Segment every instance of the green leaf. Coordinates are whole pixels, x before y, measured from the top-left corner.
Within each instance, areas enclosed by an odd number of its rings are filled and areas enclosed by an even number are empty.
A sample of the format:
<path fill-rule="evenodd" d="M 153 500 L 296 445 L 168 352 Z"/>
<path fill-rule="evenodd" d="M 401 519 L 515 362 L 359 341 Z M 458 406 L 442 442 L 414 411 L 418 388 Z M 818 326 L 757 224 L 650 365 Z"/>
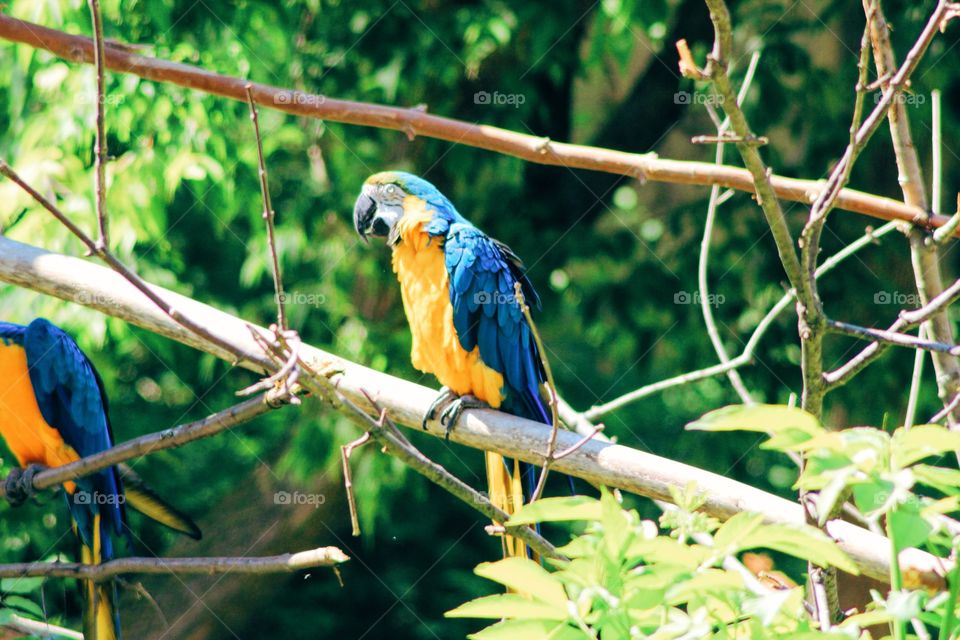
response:
<path fill-rule="evenodd" d="M 894 491 L 894 486 L 892 482 L 884 480 L 875 480 L 875 481 L 856 484 L 853 488 L 853 493 L 854 501 L 858 509 L 866 515 L 872 514 L 886 510 L 890 503 L 890 499 Z"/>
<path fill-rule="evenodd" d="M 539 522 L 546 522 L 580 520 L 601 520 L 601 505 L 599 500 L 586 496 L 570 496 L 567 497 L 544 498 L 523 506 L 514 514 L 510 518 L 506 524 L 511 525 L 527 525 Z"/>
<path fill-rule="evenodd" d="M 923 464 L 918 464 L 911 467 L 911 471 L 914 475 L 916 481 L 932 487 L 946 494 L 955 494 L 960 492 L 960 470 L 946 468 Z"/>
<path fill-rule="evenodd" d="M 566 607 L 567 597 L 561 582 L 539 564 L 523 557 L 511 557 L 496 562 L 482 563 L 476 567 L 474 572 L 480 576 L 499 583 L 514 591 L 528 595 L 543 602 L 559 607 Z"/>
<path fill-rule="evenodd" d="M 535 619 L 562 621 L 567 619 L 567 612 L 565 607 L 558 607 L 531 600 L 517 594 L 496 594 L 475 599 L 445 613 L 445 617 L 461 617 L 498 619 L 502 618 Z"/>
<path fill-rule="evenodd" d="M 44 578 L 38 577 L 24 577 L 20 578 L 8 578 L 0 580 L 0 593 L 7 594 L 26 594 L 34 591 L 42 585 Z"/>
<path fill-rule="evenodd" d="M 797 444 L 815 437 L 825 431 L 819 421 L 811 414 L 803 410 L 782 405 L 734 405 L 707 413 L 698 420 L 687 425 L 688 430 L 719 431 L 730 431 L 739 430 L 766 433 L 772 436 L 764 447 L 780 450 L 788 449 Z"/>
<path fill-rule="evenodd" d="M 585 636 L 581 631 L 564 623 L 560 623 L 550 620 L 506 620 L 487 627 L 479 632 L 467 636 L 472 640 L 514 640 L 518 638 L 533 640 L 582 640 Z"/>
<path fill-rule="evenodd" d="M 2 601 L 4 606 L 19 610 L 37 619 L 44 619 L 44 614 L 42 608 L 32 600 L 18 595 L 5 596 Z"/>
<path fill-rule="evenodd" d="M 632 560 L 644 560 L 648 563 L 654 563 L 680 566 L 692 570 L 701 564 L 712 555 L 712 550 L 699 544 L 685 545 L 676 540 L 662 536 L 652 539 L 634 540 L 629 547 L 626 556 Z"/>
<path fill-rule="evenodd" d="M 854 575 L 858 575 L 859 571 L 857 567 L 845 552 L 840 549 L 832 539 L 820 530 L 808 525 L 763 524 L 750 528 L 738 536 L 735 547 L 737 551 L 756 548 L 766 548 L 788 554 L 814 563 L 820 566 L 832 566 Z"/>
<path fill-rule="evenodd" d="M 919 513 L 915 504 L 908 503 L 891 510 L 887 515 L 887 525 L 894 539 L 898 553 L 904 549 L 921 545 L 929 536 L 932 531 L 931 525 Z"/>
<path fill-rule="evenodd" d="M 603 527 L 603 538 L 608 554 L 612 560 L 619 560 L 630 535 L 629 520 L 627 514 L 610 491 L 604 489 L 601 496 L 601 523 Z"/>
<path fill-rule="evenodd" d="M 763 526 L 763 515 L 758 513 L 740 512 L 735 515 L 725 522 L 715 534 L 714 540 L 717 550 L 724 555 L 734 554 L 743 548 L 741 544 Z"/>
<path fill-rule="evenodd" d="M 903 468 L 930 456 L 940 455 L 955 451 L 960 450 L 960 433 L 950 431 L 945 427 L 937 425 L 918 425 L 908 430 L 898 429 L 893 436 L 892 456 L 894 464 L 899 468 Z"/>

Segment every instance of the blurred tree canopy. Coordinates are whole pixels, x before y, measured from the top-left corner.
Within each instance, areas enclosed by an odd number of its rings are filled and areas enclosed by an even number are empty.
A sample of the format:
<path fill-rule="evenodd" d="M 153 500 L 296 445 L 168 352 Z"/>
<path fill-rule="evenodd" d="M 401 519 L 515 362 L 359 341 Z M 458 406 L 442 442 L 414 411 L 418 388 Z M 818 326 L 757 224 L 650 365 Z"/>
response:
<path fill-rule="evenodd" d="M 393 132 L 293 117 L 263 108 L 260 116 L 292 326 L 310 343 L 387 372 L 433 385 L 409 365 L 409 334 L 387 252 L 363 246 L 349 223 L 353 200 L 367 174 L 389 168 L 413 171 L 437 184 L 469 219 L 522 255 L 545 302 L 537 317 L 562 394 L 578 409 L 609 399 L 649 382 L 716 362 L 699 309 L 676 295 L 696 290 L 696 260 L 708 190 L 698 187 L 644 184 L 616 176 L 540 166 L 470 147 Z M 689 144 L 690 136 L 712 132 L 701 87 L 679 77 L 672 43 L 686 37 L 701 61 L 713 37 L 703 0 L 525 2 L 513 0 L 130 1 L 104 0 L 105 35 L 155 56 L 305 92 L 396 105 L 425 105 L 431 112 L 544 136 L 673 158 L 713 161 L 713 148 Z M 200 520 L 204 552 L 232 555 L 284 552 L 325 544 L 339 545 L 356 560 L 342 568 L 343 587 L 329 571 L 294 577 L 143 580 L 178 630 L 201 630 L 199 637 L 460 637 L 482 625 L 474 620 L 444 620 L 441 613 L 493 588 L 470 570 L 500 553 L 477 514 L 371 447 L 354 454 L 354 475 L 364 535 L 353 539 L 339 481 L 339 446 L 357 435 L 347 422 L 309 402 L 210 440 L 141 460 L 135 466 L 157 489 Z M 246 104 L 108 71 L 109 203 L 115 250 L 145 278 L 256 322 L 269 322 L 275 305 L 262 223 L 255 147 Z M 847 144 L 863 15 L 859 2 L 732 1 L 737 51 L 733 76 L 742 77 L 750 52 L 761 51 L 759 70 L 744 106 L 754 130 L 772 140 L 762 151 L 777 174 L 814 179 L 824 177 Z M 254 381 L 252 374 L 84 308 L 3 285 L 0 289 L 0 318 L 18 323 L 43 315 L 72 332 L 107 382 L 115 435 L 120 441 L 205 415 L 233 403 L 235 390 Z M 94 69 L 0 41 L 0 155 L 83 226 L 93 229 Z M 711 409 L 737 400 L 725 378 L 716 378 L 656 395 L 605 417 L 608 436 L 787 496 L 796 471 L 786 457 L 757 450 L 755 433 L 684 433 L 683 425 Z M 714 237 L 710 277 L 724 342 L 737 353 L 763 313 L 784 293 L 784 278 L 760 211 L 745 193 L 722 205 Z M 914 290 L 906 241 L 892 235 L 829 276 L 821 285 L 826 310 L 855 322 L 887 324 L 899 307 L 875 305 L 877 294 L 910 295 Z M 956 30 L 936 40 L 912 83 L 914 136 L 923 158 L 930 157 L 930 90 L 943 90 L 946 193 L 960 176 L 955 140 L 960 122 L 960 79 L 947 55 L 957 43 Z M 905 408 L 911 352 L 895 352 L 828 399 L 826 422 L 841 425 L 897 421 Z M 2 508 L 0 544 L 5 562 L 73 554 L 61 501 L 47 496 L 21 509 Z M 770 331 L 743 377 L 758 399 L 782 403 L 801 388 L 795 318 L 788 312 Z M 7 237 L 69 254 L 82 254 L 80 243 L 8 181 L 0 184 L 0 228 Z M 90 35 L 89 13 L 81 0 L 12 0 L 5 13 L 53 28 Z M 897 173 L 884 127 L 854 169 L 852 187 L 899 199 Z M 473 486 L 482 486 L 482 455 L 420 437 L 415 443 Z M 885 2 L 900 58 L 935 2 Z M 128 637 L 160 637 L 163 626 L 151 608 L 129 592 L 122 599 Z M 75 623 L 80 604 L 73 586 L 51 580 L 43 589 L 49 619 Z M 842 247 L 876 221 L 838 211 L 823 236 L 826 253 Z M 137 521 L 139 553 L 194 554 L 198 548 Z M 325 504 L 306 509 L 274 504 L 274 491 L 322 492 Z M 839 363 L 857 344 L 838 338 L 828 340 L 827 364 Z M 938 410 L 933 383 L 922 388 L 920 417 Z M 788 218 L 797 230 L 808 209 L 789 203 Z M 565 491 L 556 477 L 549 491 Z M 740 164 L 732 148 L 725 161 Z"/>

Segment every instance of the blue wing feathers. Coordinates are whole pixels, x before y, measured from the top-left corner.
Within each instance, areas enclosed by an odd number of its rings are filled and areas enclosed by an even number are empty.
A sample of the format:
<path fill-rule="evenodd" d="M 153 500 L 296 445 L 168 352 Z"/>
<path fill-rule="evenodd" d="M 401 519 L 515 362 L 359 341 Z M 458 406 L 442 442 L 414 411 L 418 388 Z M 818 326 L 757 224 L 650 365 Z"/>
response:
<path fill-rule="evenodd" d="M 544 376 L 540 359 L 525 319 L 515 299 L 514 283 L 520 281 L 527 299 L 531 304 L 540 302 L 534 290 L 522 273 L 519 260 L 508 247 L 490 238 L 468 222 L 454 222 L 450 227 L 444 243 L 445 261 L 450 281 L 450 296 L 455 327 L 461 346 L 469 352 L 478 346 L 481 361 L 504 376 L 504 410 L 543 422 L 550 422 L 539 392 Z"/>
<path fill-rule="evenodd" d="M 106 399 L 101 382 L 93 366 L 71 337 L 45 319 L 39 318 L 26 327 L 23 336 L 30 378 L 41 414 L 47 423 L 58 430 L 65 441 L 82 457 L 102 451 L 112 446 L 113 440 L 107 416 Z M 100 512 L 104 531 L 119 535 L 125 534 L 124 526 L 125 516 L 120 496 L 122 490 L 116 469 L 112 467 L 77 481 L 79 491 L 92 492 L 95 498 L 84 503 L 67 495 L 68 506 L 78 525 L 78 529 L 86 544 L 91 544 L 93 515 Z M 104 559 L 112 556 L 111 535 L 101 536 Z"/>

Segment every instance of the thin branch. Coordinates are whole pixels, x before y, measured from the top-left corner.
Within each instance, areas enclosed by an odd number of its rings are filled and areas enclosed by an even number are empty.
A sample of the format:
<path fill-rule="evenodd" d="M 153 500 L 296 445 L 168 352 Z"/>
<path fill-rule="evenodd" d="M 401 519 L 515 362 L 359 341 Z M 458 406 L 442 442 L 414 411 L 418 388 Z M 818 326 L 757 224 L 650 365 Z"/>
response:
<path fill-rule="evenodd" d="M 210 437 L 233 427 L 250 421 L 282 405 L 284 398 L 278 393 L 271 392 L 250 399 L 200 420 L 180 425 L 166 430 L 145 435 L 112 447 L 101 452 L 62 466 L 42 470 L 33 475 L 31 487 L 25 488 L 28 493 L 55 488 L 63 483 L 75 480 L 116 464 L 163 450 L 182 446 L 197 440 Z M 0 483 L 0 499 L 6 495 L 4 484 Z"/>
<path fill-rule="evenodd" d="M 671 500 L 671 488 L 682 488 L 692 483 L 707 490 L 704 512 L 724 520 L 745 509 L 762 513 L 772 523 L 804 523 L 803 509 L 797 504 L 722 476 L 625 446 L 604 442 L 598 435 L 569 456 L 554 461 L 554 470 L 592 482 L 663 500 Z M 61 256 L 0 237 L 0 280 L 90 307 L 219 357 L 231 360 L 229 352 L 185 329 L 148 301 L 122 276 L 83 259 Z M 311 371 L 327 371 L 335 377 L 336 391 L 346 399 L 366 405 L 365 389 L 390 416 L 392 421 L 421 433 L 421 418 L 437 395 L 435 390 L 385 374 L 304 344 L 301 348 L 301 362 L 308 366 L 300 382 L 314 395 L 326 393 Z M 451 442 L 534 463 L 541 462 L 540 448 L 549 435 L 549 426 L 496 411 L 467 410 L 449 436 Z M 155 289 L 188 315 L 217 330 L 218 338 L 251 355 L 237 364 L 258 372 L 276 370 L 278 365 L 261 350 L 245 321 L 159 287 Z M 828 521 L 826 528 L 865 575 L 888 580 L 889 560 L 885 538 L 840 519 Z M 915 574 L 920 582 L 935 589 L 942 588 L 944 567 L 949 571 L 950 563 L 918 549 L 908 549 L 900 555 L 904 567 Z M 581 435 L 560 429 L 557 444 L 561 451 L 579 442 Z M 436 437 L 445 437 L 445 428 L 430 422 L 427 432 Z M 464 486 L 464 499 L 472 501 L 473 489 Z M 258 334 L 271 335 L 265 328 L 255 328 Z"/>
<path fill-rule="evenodd" d="M 226 574 L 264 574 L 292 572 L 320 567 L 332 567 L 351 559 L 337 547 L 321 547 L 315 549 L 294 553 L 260 557 L 205 557 L 161 558 L 135 557 L 119 558 L 95 565 L 79 563 L 43 562 L 8 564 L 0 564 L 0 578 L 47 577 L 72 578 L 101 582 L 126 574 Z"/>
<path fill-rule="evenodd" d="M 263 209 L 262 216 L 265 221 L 269 248 L 272 262 L 273 276 L 277 308 L 277 323 L 281 331 L 287 331 L 287 325 L 285 311 L 285 297 L 275 239 L 275 213 L 272 207 L 269 191 L 267 170 L 265 162 L 258 115 L 255 101 L 252 90 L 252 85 L 248 83 L 245 87 L 247 99 L 254 128 L 257 146 L 258 158 L 259 180 L 263 203 Z"/>
<path fill-rule="evenodd" d="M 662 380 L 639 388 L 602 405 L 595 406 L 581 414 L 576 413 L 571 407 L 561 413 L 565 423 L 572 426 L 582 435 L 589 433 L 592 425 L 578 425 L 578 416 L 582 416 L 589 423 L 604 415 L 648 396 L 666 389 L 722 374 L 730 370 L 751 364 L 758 343 L 777 317 L 787 309 L 794 298 L 792 289 L 777 302 L 757 325 L 740 355 L 725 364 L 715 365 Z M 897 222 L 890 222 L 875 230 L 870 229 L 862 236 L 823 262 L 817 269 L 814 276 L 819 279 L 851 256 L 897 228 Z M 565 406 L 561 403 L 562 411 Z"/>
<path fill-rule="evenodd" d="M 104 41 L 102 19 L 99 0 L 88 0 L 92 21 L 94 37 L 93 55 L 96 72 L 96 118 L 95 163 L 95 208 L 97 216 L 99 235 L 97 239 L 97 245 L 103 250 L 107 250 L 109 246 L 108 221 L 105 201 L 106 185 L 105 168 L 107 156 L 107 140 L 105 130 L 105 82 L 104 59 Z"/>
<path fill-rule="evenodd" d="M 208 341 L 216 343 L 218 347 L 231 353 L 235 360 L 250 358 L 250 354 L 238 352 L 228 343 L 220 340 L 214 331 L 202 326 L 180 313 L 177 308 L 169 304 L 138 276 L 121 262 L 105 247 L 101 247 L 51 202 L 22 179 L 5 160 L 0 159 L 0 173 L 8 178 L 26 192 L 61 223 L 69 229 L 87 248 L 91 255 L 95 255 L 105 262 L 141 292 L 149 300 L 180 325 Z"/>
<path fill-rule="evenodd" d="M 381 444 L 386 451 L 475 509 L 481 512 L 494 522 L 505 523 L 510 516 L 496 506 L 485 496 L 454 476 L 441 465 L 428 458 L 406 439 L 384 409 L 380 407 L 375 399 L 363 390 L 363 394 L 372 407 L 378 412 L 379 418 L 375 419 L 338 392 L 339 399 L 348 410 L 345 414 L 360 425 L 366 424 L 369 434 Z M 553 545 L 533 529 L 527 526 L 504 526 L 506 533 L 523 541 L 530 549 L 544 557 L 564 559 Z"/>
<path fill-rule="evenodd" d="M 296 115 L 351 124 L 391 129 L 418 136 L 425 136 L 481 148 L 538 163 L 593 170 L 659 182 L 698 185 L 717 185 L 753 193 L 755 189 L 751 174 L 744 169 L 728 166 L 716 167 L 711 163 L 681 161 L 580 145 L 545 141 L 541 137 L 429 114 L 422 109 L 395 107 L 342 100 L 254 83 L 251 89 L 258 105 Z M 139 55 L 128 48 L 107 42 L 105 54 L 106 67 L 120 73 L 129 73 L 151 80 L 170 83 L 245 102 L 247 80 L 214 73 L 198 67 Z M 0 14 L 0 38 L 45 50 L 70 61 L 90 64 L 93 58 L 91 40 Z M 924 215 L 924 211 L 895 200 L 844 188 L 835 203 L 837 208 L 885 219 L 910 221 Z M 771 176 L 770 181 L 778 197 L 791 201 L 811 203 L 821 189 L 820 181 Z M 947 222 L 947 216 L 935 216 L 930 219 L 931 226 L 939 227 Z"/>
<path fill-rule="evenodd" d="M 365 432 L 361 437 L 345 445 L 341 446 L 341 455 L 345 489 L 347 496 L 353 536 L 360 536 L 361 532 L 359 522 L 356 500 L 353 490 L 352 472 L 350 465 L 350 458 L 353 450 L 367 443 L 370 438 L 370 432 Z"/>
<path fill-rule="evenodd" d="M 928 420 L 926 424 L 935 424 L 940 422 L 944 419 L 956 408 L 960 405 L 960 393 L 956 394 L 946 406 Z"/>
<path fill-rule="evenodd" d="M 883 99 L 891 103 L 887 114 L 904 202 L 927 211 L 928 203 L 919 156 L 913 143 L 906 107 L 903 101 L 893 101 L 909 74 L 903 74 L 903 70 L 916 63 L 938 31 L 942 31 L 948 20 L 955 16 L 956 4 L 940 0 L 931 18 L 917 42 L 908 54 L 901 68 L 883 89 Z M 922 305 L 944 291 L 938 244 L 930 240 L 926 222 L 930 213 L 926 213 L 917 221 L 923 226 L 913 225 L 908 232 L 912 262 L 918 294 Z M 870 34 L 878 74 L 884 74 L 896 67 L 896 59 L 890 39 L 890 32 L 878 0 L 873 0 L 876 4 L 871 8 L 875 14 Z M 960 360 L 952 354 L 934 352 L 932 357 L 939 396 L 945 405 L 960 388 Z M 936 313 L 927 322 L 927 334 L 933 341 L 950 344 L 954 343 L 952 327 L 946 313 Z M 948 414 L 948 425 L 960 427 L 960 411 Z M 871 0 L 864 0 L 865 8 L 869 9 Z"/>
<path fill-rule="evenodd" d="M 933 352 L 946 353 L 953 355 L 960 355 L 960 346 L 936 342 L 922 339 L 922 338 L 899 332 L 870 328 L 844 322 L 828 319 L 827 326 L 830 331 L 862 339 L 883 342 L 892 345 L 924 350 Z"/>
<path fill-rule="evenodd" d="M 514 295 L 534 339 L 545 374 L 547 387 L 550 394 L 549 403 L 551 411 L 551 432 L 544 458 L 540 475 L 537 484 L 530 497 L 530 502 L 536 501 L 542 494 L 549 471 L 549 467 L 554 458 L 557 436 L 560 426 L 558 406 L 558 396 L 552 371 L 538 330 L 533 320 L 529 307 L 526 303 L 522 290 L 521 282 L 514 282 Z"/>
<path fill-rule="evenodd" d="M 720 199 L 720 187 L 714 184 L 711 188 L 698 263 L 698 284 L 701 310 L 710 340 L 721 364 L 729 364 L 730 358 L 725 348 L 713 315 L 712 298 L 710 294 L 708 279 L 708 267 L 713 228 Z M 751 85 L 760 57 L 760 52 L 756 51 L 752 55 L 737 97 L 738 105 L 743 102 Z M 733 368 L 726 372 L 728 379 L 743 403 L 752 404 L 753 400 L 737 370 Z M 724 146 L 722 141 L 717 144 L 715 152 L 715 164 L 722 165 Z M 731 125 L 728 117 L 718 125 L 718 137 L 722 138 Z M 705 105 L 712 118 L 716 119 L 712 105 Z"/>
<path fill-rule="evenodd" d="M 917 309 L 901 311 L 896 321 L 888 327 L 887 332 L 900 332 L 908 330 L 927 320 L 947 307 L 960 298 L 960 280 L 957 280 L 926 304 Z M 836 370 L 827 373 L 823 376 L 830 387 L 844 385 L 858 373 L 884 353 L 889 344 L 880 342 L 873 342 Z"/>
<path fill-rule="evenodd" d="M 904 421 L 904 429 L 910 429 L 914 424 L 920 388 L 922 383 L 923 372 L 926 355 L 922 349 L 916 349 L 914 356 L 914 363 L 910 389 L 908 395 L 908 401 Z M 924 327 L 920 327 L 918 336 L 921 340 L 926 338 L 926 332 Z"/>

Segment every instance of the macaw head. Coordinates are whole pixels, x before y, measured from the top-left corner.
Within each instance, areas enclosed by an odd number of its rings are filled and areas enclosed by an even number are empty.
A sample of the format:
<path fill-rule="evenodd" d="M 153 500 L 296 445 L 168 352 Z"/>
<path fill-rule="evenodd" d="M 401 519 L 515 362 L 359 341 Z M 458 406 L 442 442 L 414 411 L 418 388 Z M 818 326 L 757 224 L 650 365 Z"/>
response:
<path fill-rule="evenodd" d="M 389 244 L 394 244 L 397 240 L 396 228 L 412 198 L 422 200 L 435 216 L 441 216 L 449 222 L 462 220 L 451 203 L 434 185 L 419 177 L 409 173 L 397 171 L 387 171 L 374 174 L 364 182 L 361 193 L 356 201 L 353 215 L 354 225 L 359 235 L 366 241 L 368 235 L 385 238 Z"/>

